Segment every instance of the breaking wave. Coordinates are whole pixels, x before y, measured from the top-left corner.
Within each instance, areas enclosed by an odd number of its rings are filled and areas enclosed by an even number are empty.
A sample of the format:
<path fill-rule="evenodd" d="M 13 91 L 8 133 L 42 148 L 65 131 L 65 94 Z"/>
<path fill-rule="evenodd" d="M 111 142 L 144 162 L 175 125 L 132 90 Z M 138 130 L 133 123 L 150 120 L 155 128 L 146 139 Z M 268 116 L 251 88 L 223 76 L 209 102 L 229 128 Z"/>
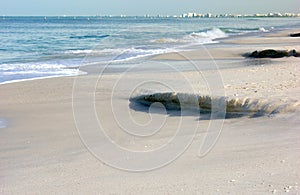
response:
<path fill-rule="evenodd" d="M 68 67 L 65 65 L 61 64 L 36 62 L 37 63 L 26 63 L 4 64 L 0 64 L 0 84 L 2 84 L 20 81 L 37 79 L 42 78 L 60 77 L 63 76 L 75 76 L 80 74 L 84 74 L 84 73 L 80 71 L 75 67 Z"/>
<path fill-rule="evenodd" d="M 258 27 L 256 28 L 220 28 L 221 31 L 225 32 L 225 33 L 230 35 L 239 34 L 244 34 L 254 32 L 269 32 L 269 30 L 268 30 L 263 27 Z"/>
<path fill-rule="evenodd" d="M 90 56 L 97 56 L 101 57 L 106 56 L 110 56 L 114 57 L 110 60 L 117 61 L 126 61 L 134 59 L 139 58 L 160 54 L 171 52 L 174 51 L 170 48 L 157 48 L 151 49 L 153 48 L 147 48 L 135 47 L 133 48 L 120 48 L 112 49 L 92 50 L 89 49 L 85 50 L 86 49 L 80 50 L 69 50 L 64 53 L 67 54 L 84 55 L 88 54 Z"/>
<path fill-rule="evenodd" d="M 220 29 L 218 28 L 214 28 L 203 32 L 193 32 L 179 39 L 169 38 L 156 39 L 151 42 L 160 43 L 190 43 L 205 44 L 214 43 L 216 42 L 215 39 L 228 37 L 228 35 Z"/>
<path fill-rule="evenodd" d="M 199 39 L 207 38 L 211 40 L 215 40 L 214 39 L 227 37 L 226 33 L 221 30 L 218 28 L 214 28 L 205 32 L 197 32 L 199 33 L 194 32 L 189 35 L 190 36 L 194 38 Z"/>
<path fill-rule="evenodd" d="M 214 107 L 218 107 L 218 105 L 223 105 L 224 109 L 223 109 L 226 114 L 236 114 L 240 116 L 255 116 L 270 115 L 280 113 L 285 113 L 294 112 L 300 104 L 297 100 L 297 102 L 292 102 L 270 101 L 265 99 L 261 99 L 249 98 L 248 97 L 239 99 L 240 98 L 231 99 L 227 97 L 218 97 L 204 96 L 192 94 L 182 93 L 157 93 L 144 95 L 140 95 L 132 98 L 130 100 L 145 106 L 150 106 L 154 103 L 160 103 L 164 105 L 167 110 L 180 110 L 183 106 L 185 110 L 186 109 L 193 109 L 198 106 L 200 106 L 194 110 L 199 110 L 203 113 L 212 112 L 212 109 L 218 111 L 222 111 L 222 108 L 212 108 Z"/>
<path fill-rule="evenodd" d="M 181 39 L 169 38 L 164 38 L 152 40 L 151 42 L 160 43 L 191 43 L 204 44 L 217 43 L 216 39 L 225 38 L 231 35 L 242 34 L 244 34 L 252 32 L 267 32 L 271 31 L 261 27 L 258 28 L 213 28 L 205 31 L 197 32 L 193 32 L 180 38 Z"/>

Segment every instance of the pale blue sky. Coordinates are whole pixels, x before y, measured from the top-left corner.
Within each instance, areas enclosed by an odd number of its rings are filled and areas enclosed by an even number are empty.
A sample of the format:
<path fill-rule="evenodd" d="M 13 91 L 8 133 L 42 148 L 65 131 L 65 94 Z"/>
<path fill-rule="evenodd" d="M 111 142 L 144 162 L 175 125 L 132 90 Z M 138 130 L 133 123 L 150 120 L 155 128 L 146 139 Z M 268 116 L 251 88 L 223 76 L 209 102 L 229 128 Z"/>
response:
<path fill-rule="evenodd" d="M 110 15 L 108 14 L 117 15 L 123 14 L 130 15 L 141 15 L 148 14 L 152 15 L 161 14 L 165 15 L 170 14 L 170 15 L 191 12 L 205 13 L 209 12 L 218 14 L 219 13 L 239 13 L 244 14 L 249 13 L 249 14 L 261 12 L 261 13 L 274 12 L 291 12 L 300 13 L 300 4 L 299 0 L 0 0 L 0 14 L 3 15 L 77 15 L 94 15 L 98 14 L 103 15 Z"/>

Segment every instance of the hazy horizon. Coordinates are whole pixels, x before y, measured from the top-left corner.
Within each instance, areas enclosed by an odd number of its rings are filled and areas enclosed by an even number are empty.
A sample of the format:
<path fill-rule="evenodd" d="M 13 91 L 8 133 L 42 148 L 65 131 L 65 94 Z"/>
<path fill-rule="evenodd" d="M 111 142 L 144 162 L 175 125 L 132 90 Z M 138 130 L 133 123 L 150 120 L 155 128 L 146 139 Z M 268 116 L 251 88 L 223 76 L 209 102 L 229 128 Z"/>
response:
<path fill-rule="evenodd" d="M 70 0 L 66 0 L 62 2 L 58 0 L 45 1 L 29 0 L 25 1 L 19 0 L 10 0 L 12 1 L 0 2 L 0 15 L 32 16 L 41 16 L 46 15 L 50 16 L 65 15 L 74 15 L 78 16 L 83 15 L 117 15 L 140 16 L 148 14 L 151 15 L 177 15 L 189 12 L 204 13 L 223 14 L 227 13 L 234 14 L 249 14 L 260 13 L 279 12 L 283 13 L 288 12 L 300 13 L 300 7 L 297 0 L 288 0 L 284 2 L 281 0 L 273 0 L 271 3 L 266 0 L 256 0 L 244 2 L 233 0 L 220 0 L 201 2 L 196 2 L 192 0 L 188 0 L 184 2 L 180 1 L 174 1 L 166 0 L 162 1 L 156 0 L 148 1 L 132 0 L 129 2 L 124 2 L 124 0 L 115 0 L 113 4 L 106 1 L 88 0 L 83 1 L 81 0 L 74 2 Z"/>

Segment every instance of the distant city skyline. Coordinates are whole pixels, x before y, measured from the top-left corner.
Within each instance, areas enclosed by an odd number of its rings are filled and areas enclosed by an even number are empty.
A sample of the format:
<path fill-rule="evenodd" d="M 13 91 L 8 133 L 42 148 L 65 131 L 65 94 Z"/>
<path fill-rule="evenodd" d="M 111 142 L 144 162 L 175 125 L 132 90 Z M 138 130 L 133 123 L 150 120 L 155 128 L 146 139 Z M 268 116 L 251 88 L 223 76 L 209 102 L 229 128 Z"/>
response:
<path fill-rule="evenodd" d="M 228 13 L 233 14 L 249 14 L 260 13 L 279 12 L 283 13 L 287 12 L 300 13 L 300 5 L 298 0 L 288 0 L 284 1 L 280 0 L 254 0 L 248 1 L 226 0 L 202 1 L 188 0 L 182 1 L 174 0 L 176 1 L 166 0 L 129 0 L 131 1 L 121 0 L 108 1 L 100 0 L 63 0 L 65 1 L 57 0 L 46 0 L 42 1 L 38 0 L 11 0 L 9 1 L 5 0 L 0 2 L 0 14 L 3 15 L 121 15 L 121 14 L 130 16 L 141 15 L 156 15 L 160 14 L 165 15 L 177 15 L 188 12 L 205 13 L 224 14 Z"/>

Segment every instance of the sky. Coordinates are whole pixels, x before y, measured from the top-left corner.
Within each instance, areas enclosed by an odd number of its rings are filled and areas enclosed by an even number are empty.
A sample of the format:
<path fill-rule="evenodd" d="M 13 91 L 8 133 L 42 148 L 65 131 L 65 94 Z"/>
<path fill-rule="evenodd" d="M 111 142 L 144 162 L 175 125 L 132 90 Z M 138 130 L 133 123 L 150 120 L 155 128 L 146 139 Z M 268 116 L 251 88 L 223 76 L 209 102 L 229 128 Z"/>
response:
<path fill-rule="evenodd" d="M 188 12 L 222 14 L 220 13 L 245 14 L 279 12 L 283 13 L 288 12 L 300 13 L 300 0 L 0 0 L 0 15 L 78 15 L 132 15 L 132 16 L 149 14 L 150 15 L 155 15 L 159 14 L 166 15 L 177 15 Z"/>

